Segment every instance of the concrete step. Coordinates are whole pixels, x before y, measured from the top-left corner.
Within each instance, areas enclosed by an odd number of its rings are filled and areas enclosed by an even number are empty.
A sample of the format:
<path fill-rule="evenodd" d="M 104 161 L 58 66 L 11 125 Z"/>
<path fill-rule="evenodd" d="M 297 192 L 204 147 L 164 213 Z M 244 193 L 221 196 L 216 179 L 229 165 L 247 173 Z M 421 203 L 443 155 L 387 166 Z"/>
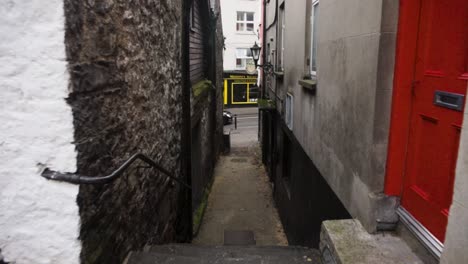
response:
<path fill-rule="evenodd" d="M 336 220 L 324 221 L 322 225 L 320 247 L 324 261 L 328 263 L 353 264 L 365 264 L 369 263 L 390 264 L 399 264 L 403 263 L 420 264 L 426 264 L 433 263 L 422 259 L 418 251 L 413 248 L 408 244 L 397 234 L 390 232 L 370 234 L 366 231 L 358 220 L 352 219 L 347 220 Z"/>
<path fill-rule="evenodd" d="M 175 264 L 208 264 L 209 262 L 201 260 L 196 257 L 191 257 L 172 255 L 164 254 L 153 252 L 131 252 L 127 258 L 124 262 L 124 264 L 170 264 L 168 263 Z"/>
<path fill-rule="evenodd" d="M 260 246 L 199 246 L 188 244 L 170 244 L 168 245 L 154 246 L 149 249 L 149 252 L 135 252 L 130 254 L 125 264 L 152 264 L 159 263 L 164 264 L 168 263 L 181 264 L 190 264 L 194 263 L 205 264 L 226 264 L 235 263 L 258 264 L 320 264 L 320 257 L 317 250 L 300 247 Z"/>
<path fill-rule="evenodd" d="M 255 255 L 258 256 L 286 256 L 298 258 L 309 257 L 314 257 L 318 251 L 316 250 L 303 247 L 291 246 L 203 246 L 188 244 L 166 244 L 168 245 L 152 246 L 149 251 L 167 254 L 174 254 L 186 256 L 214 256 L 239 257 Z"/>

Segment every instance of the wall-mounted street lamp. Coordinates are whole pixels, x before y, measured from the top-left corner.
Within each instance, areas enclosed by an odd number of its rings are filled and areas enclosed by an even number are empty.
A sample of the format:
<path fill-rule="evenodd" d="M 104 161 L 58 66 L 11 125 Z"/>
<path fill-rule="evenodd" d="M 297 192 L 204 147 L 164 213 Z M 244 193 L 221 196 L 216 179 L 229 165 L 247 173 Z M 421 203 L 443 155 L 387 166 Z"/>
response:
<path fill-rule="evenodd" d="M 252 56 L 255 64 L 255 68 L 259 67 L 264 69 L 266 71 L 272 70 L 273 69 L 273 65 L 271 63 L 267 63 L 263 65 L 259 65 L 258 62 L 260 55 L 260 53 L 261 47 L 257 45 L 256 41 L 255 44 L 250 48 L 251 50 Z"/>

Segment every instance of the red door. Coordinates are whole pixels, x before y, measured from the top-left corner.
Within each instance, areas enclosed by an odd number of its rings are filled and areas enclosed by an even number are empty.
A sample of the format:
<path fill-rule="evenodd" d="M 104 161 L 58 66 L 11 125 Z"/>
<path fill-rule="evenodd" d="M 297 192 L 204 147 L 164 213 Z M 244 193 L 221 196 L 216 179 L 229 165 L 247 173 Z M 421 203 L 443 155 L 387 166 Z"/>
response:
<path fill-rule="evenodd" d="M 468 74 L 468 0 L 421 0 L 419 19 L 418 39 L 415 62 L 411 112 L 406 164 L 402 200 L 402 206 L 408 211 L 435 236 L 443 242 L 446 228 L 449 208 L 452 200 L 454 176 L 461 128 L 463 117 L 464 96 L 466 95 Z"/>

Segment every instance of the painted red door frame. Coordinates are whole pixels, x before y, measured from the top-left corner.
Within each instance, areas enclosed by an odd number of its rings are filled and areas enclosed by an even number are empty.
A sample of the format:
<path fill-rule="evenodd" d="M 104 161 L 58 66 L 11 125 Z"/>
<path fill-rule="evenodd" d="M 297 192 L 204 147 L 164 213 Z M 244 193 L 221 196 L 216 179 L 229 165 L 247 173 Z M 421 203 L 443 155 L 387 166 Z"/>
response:
<path fill-rule="evenodd" d="M 410 126 L 410 122 L 412 91 L 417 43 L 420 7 L 421 0 L 400 0 L 396 52 L 391 118 L 385 181 L 385 194 L 393 196 L 401 196 L 403 185 L 403 180 L 408 142 L 408 138 Z"/>

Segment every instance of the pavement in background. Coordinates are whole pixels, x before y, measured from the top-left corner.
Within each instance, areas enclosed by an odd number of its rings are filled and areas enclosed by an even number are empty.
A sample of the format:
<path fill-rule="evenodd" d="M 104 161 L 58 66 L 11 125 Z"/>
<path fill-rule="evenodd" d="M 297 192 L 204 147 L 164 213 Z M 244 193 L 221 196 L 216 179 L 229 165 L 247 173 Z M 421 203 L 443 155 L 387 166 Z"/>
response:
<path fill-rule="evenodd" d="M 258 141 L 258 107 L 250 107 L 248 108 L 237 108 L 225 109 L 233 114 L 237 114 L 237 118 L 238 124 L 236 130 L 234 124 L 224 126 L 225 131 L 231 131 L 231 146 L 244 147 L 254 146 Z"/>
<path fill-rule="evenodd" d="M 261 162 L 260 151 L 257 138 L 258 123 L 257 119 L 258 113 L 257 108 L 244 108 L 240 109 L 229 109 L 234 114 L 238 113 L 238 130 L 231 133 L 231 153 L 220 157 L 215 169 L 214 181 L 206 210 L 198 236 L 194 238 L 193 244 L 204 245 L 223 245 L 224 230 L 249 230 L 253 231 L 257 245 L 287 245 L 287 240 L 273 201 L 271 185 L 265 170 Z M 224 127 L 229 129 L 230 125 Z"/>

